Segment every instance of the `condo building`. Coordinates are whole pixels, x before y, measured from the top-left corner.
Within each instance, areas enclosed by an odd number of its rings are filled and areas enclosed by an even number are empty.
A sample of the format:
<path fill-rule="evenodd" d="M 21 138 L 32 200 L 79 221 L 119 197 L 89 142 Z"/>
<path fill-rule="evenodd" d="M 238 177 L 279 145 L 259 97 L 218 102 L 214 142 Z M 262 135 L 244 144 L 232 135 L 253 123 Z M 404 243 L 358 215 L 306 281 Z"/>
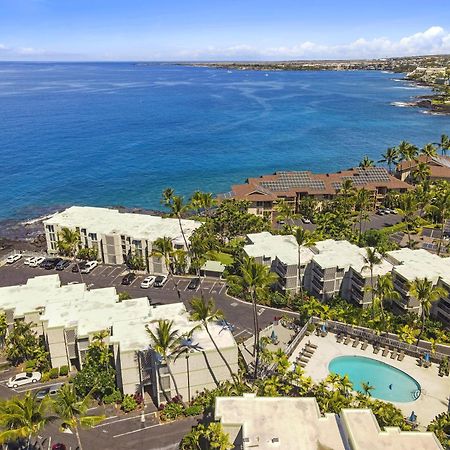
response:
<path fill-rule="evenodd" d="M 413 187 L 409 184 L 389 174 L 385 168 L 377 167 L 361 168 L 357 167 L 335 173 L 315 174 L 309 171 L 289 171 L 277 172 L 271 175 L 264 175 L 257 178 L 248 178 L 245 184 L 233 185 L 231 191 L 218 197 L 223 199 L 233 198 L 250 202 L 248 212 L 260 216 L 264 216 L 274 220 L 276 216 L 276 205 L 281 200 L 286 201 L 295 213 L 299 213 L 299 202 L 305 197 L 311 196 L 320 202 L 333 199 L 339 192 L 345 180 L 351 180 L 354 188 L 368 190 L 372 195 L 374 208 L 382 203 L 388 191 L 405 192 Z"/>
<path fill-rule="evenodd" d="M 410 183 L 415 183 L 414 174 L 417 167 L 420 163 L 426 164 L 430 172 L 430 181 L 441 180 L 445 180 L 450 181 L 450 156 L 438 156 L 430 157 L 425 155 L 421 155 L 412 160 L 402 161 L 397 165 L 395 175 L 401 180 Z"/>
<path fill-rule="evenodd" d="M 98 252 L 98 259 L 107 264 L 124 264 L 130 255 L 137 255 L 143 258 L 147 271 L 156 274 L 167 274 L 167 269 L 162 257 L 153 255 L 153 244 L 158 238 L 167 237 L 171 239 L 175 249 L 186 249 L 186 245 L 181 231 L 178 219 L 170 218 L 165 218 L 143 214 L 125 213 L 113 209 L 81 206 L 73 206 L 44 221 L 48 254 L 54 254 L 58 252 L 58 242 L 61 229 L 65 227 L 79 232 L 82 248 L 95 248 Z M 181 223 L 186 240 L 190 238 L 194 230 L 200 226 L 200 222 L 182 219 Z"/>
<path fill-rule="evenodd" d="M 82 369 L 88 347 L 96 333 L 107 330 L 110 336 L 106 339 L 112 352 L 118 385 L 125 395 L 141 391 L 141 386 L 149 393 L 157 404 L 176 396 L 176 387 L 185 400 L 206 388 L 216 387 L 216 381 L 229 379 L 230 373 L 205 330 L 199 328 L 187 339 L 183 340 L 180 350 L 184 350 L 178 359 L 170 358 L 169 364 L 175 380 L 170 377 L 166 362 L 151 348 L 151 340 L 145 327 L 155 330 L 159 320 L 173 320 L 173 329 L 178 331 L 179 336 L 187 335 L 198 323 L 189 320 L 189 315 L 183 303 L 153 306 L 146 297 L 128 300 L 120 302 L 115 287 L 88 290 L 85 284 L 62 285 L 58 275 L 48 275 L 28 279 L 27 284 L 0 288 L 0 311 L 4 313 L 9 327 L 13 326 L 14 321 L 21 320 L 35 324 L 34 328 L 38 335 L 43 337 L 50 356 L 52 368 L 67 365 L 72 368 Z M 238 350 L 231 331 L 213 322 L 209 327 L 210 332 L 233 372 L 238 370 Z"/>
<path fill-rule="evenodd" d="M 338 414 L 328 413 L 322 416 L 315 397 L 296 398 L 292 397 L 257 397 L 252 392 L 239 397 L 217 397 L 215 401 L 215 419 L 220 421 L 223 429 L 229 436 L 235 450 L 257 448 L 263 450 L 277 449 L 296 450 L 384 450 L 388 449 L 403 450 L 417 449 L 426 450 L 444 450 L 434 433 L 417 431 L 405 432 L 396 427 L 385 427 L 382 432 L 372 411 L 368 409 L 344 409 Z"/>

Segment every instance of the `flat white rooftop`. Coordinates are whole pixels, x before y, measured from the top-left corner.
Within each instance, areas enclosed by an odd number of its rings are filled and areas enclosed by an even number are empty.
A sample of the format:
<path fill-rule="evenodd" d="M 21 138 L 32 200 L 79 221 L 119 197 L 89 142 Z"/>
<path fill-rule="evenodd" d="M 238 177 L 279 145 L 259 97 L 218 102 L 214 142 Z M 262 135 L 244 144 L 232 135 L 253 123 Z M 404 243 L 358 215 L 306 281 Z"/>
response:
<path fill-rule="evenodd" d="M 142 239 L 153 241 L 161 237 L 166 236 L 179 241 L 182 237 L 178 221 L 178 219 L 172 218 L 164 218 L 157 216 L 129 213 L 122 213 L 117 210 L 105 208 L 82 206 L 74 206 L 54 215 L 43 223 L 46 225 L 57 225 L 61 227 L 76 228 L 74 227 L 86 228 L 88 232 L 92 232 L 100 234 L 111 235 L 115 234 L 129 236 L 138 239 Z M 192 220 L 188 220 L 182 219 L 183 230 L 188 238 L 195 229 L 199 227 L 202 223 Z"/>
<path fill-rule="evenodd" d="M 180 335 L 189 333 L 198 323 L 189 320 L 189 315 L 183 303 L 151 306 L 146 297 L 119 302 L 115 287 L 88 290 L 84 284 L 61 285 L 59 276 L 56 274 L 31 278 L 23 285 L 0 288 L 0 310 L 13 310 L 15 318 L 23 317 L 26 313 L 41 312 L 40 319 L 48 328 L 76 328 L 78 337 L 87 337 L 93 333 L 112 328 L 111 342 L 118 342 L 122 351 L 141 350 L 148 348 L 150 341 L 145 327 L 156 328 L 158 319 L 174 320 L 174 328 Z M 232 333 L 217 324 L 210 324 L 209 329 L 218 346 L 223 348 L 236 346 Z M 215 349 L 205 330 L 199 329 L 192 336 L 194 343 L 198 344 L 198 348 L 206 351 Z"/>
<path fill-rule="evenodd" d="M 298 245 L 294 236 L 290 235 L 273 235 L 269 232 L 248 234 L 247 237 L 252 243 L 244 246 L 244 250 L 248 256 L 255 257 L 265 257 L 273 260 L 277 258 L 285 264 L 290 265 L 298 264 Z M 310 249 L 302 246 L 301 249 L 301 261 L 302 265 L 308 263 L 312 258 L 314 254 Z"/>
<path fill-rule="evenodd" d="M 316 253 L 312 259 L 323 269 L 336 267 L 347 270 L 351 267 L 355 270 L 359 272 L 364 276 L 370 276 L 370 271 L 367 267 L 368 265 L 365 259 L 367 253 L 365 249 L 344 240 L 337 241 L 330 239 L 317 242 L 312 249 Z M 392 264 L 382 258 L 380 263 L 374 266 L 374 275 L 384 275 L 392 270 Z"/>
<path fill-rule="evenodd" d="M 441 278 L 448 284 L 450 284 L 450 257 L 442 257 L 431 253 L 424 249 L 415 249 L 403 248 L 403 249 L 387 252 L 388 259 L 395 264 L 395 272 L 410 281 L 414 280 L 416 277 L 421 278 L 427 278 L 435 283 Z"/>
<path fill-rule="evenodd" d="M 257 448 L 264 450 L 274 449 L 299 450 L 349 449 L 354 450 L 408 450 L 412 449 L 429 450 L 442 450 L 442 447 L 433 433 L 423 432 L 402 432 L 397 428 L 387 428 L 382 432 L 371 410 L 361 409 L 344 409 L 339 416 L 331 413 L 321 417 L 315 397 L 296 398 L 290 397 L 257 397 L 253 394 L 244 394 L 244 397 L 216 397 L 215 418 L 220 419 L 225 431 L 232 429 L 236 435 L 236 428 L 242 427 L 243 449 Z"/>

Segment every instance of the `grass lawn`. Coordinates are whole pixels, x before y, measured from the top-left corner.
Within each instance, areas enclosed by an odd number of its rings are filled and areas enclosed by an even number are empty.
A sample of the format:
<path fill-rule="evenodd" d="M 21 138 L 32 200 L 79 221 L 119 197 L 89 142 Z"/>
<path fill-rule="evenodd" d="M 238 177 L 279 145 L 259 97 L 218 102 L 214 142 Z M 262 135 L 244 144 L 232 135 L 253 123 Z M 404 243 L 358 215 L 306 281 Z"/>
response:
<path fill-rule="evenodd" d="M 226 253 L 214 251 L 209 251 L 206 255 L 208 259 L 216 261 L 218 261 L 224 265 L 229 265 L 233 263 L 233 257 L 230 255 Z"/>

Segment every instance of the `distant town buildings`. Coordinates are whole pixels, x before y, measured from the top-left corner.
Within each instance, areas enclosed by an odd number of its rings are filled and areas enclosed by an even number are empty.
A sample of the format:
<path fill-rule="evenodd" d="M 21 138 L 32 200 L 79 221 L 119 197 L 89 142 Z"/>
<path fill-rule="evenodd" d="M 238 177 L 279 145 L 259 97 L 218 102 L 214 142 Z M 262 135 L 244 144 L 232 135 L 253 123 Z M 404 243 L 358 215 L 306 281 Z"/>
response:
<path fill-rule="evenodd" d="M 419 155 L 416 159 L 400 162 L 396 168 L 396 176 L 401 180 L 410 183 L 414 183 L 414 173 L 418 165 L 422 163 L 427 165 L 430 171 L 430 181 L 441 180 L 445 180 L 450 181 L 450 156 L 441 156 L 429 157 L 425 155 Z"/>
<path fill-rule="evenodd" d="M 123 213 L 113 209 L 81 206 L 73 206 L 44 221 L 48 254 L 58 253 L 58 243 L 60 230 L 65 227 L 80 232 L 81 246 L 85 248 L 93 248 L 98 250 L 98 259 L 107 264 L 123 264 L 129 256 L 135 255 L 142 257 L 148 272 L 156 274 L 167 274 L 167 269 L 162 258 L 152 254 L 154 240 L 165 236 L 170 238 L 175 249 L 187 249 L 180 228 L 178 219 L 147 215 L 143 214 Z M 196 221 L 182 219 L 181 223 L 186 238 L 188 241 L 193 231 L 202 224 Z"/>
<path fill-rule="evenodd" d="M 115 287 L 88 290 L 85 284 L 62 285 L 57 274 L 27 279 L 27 284 L 0 288 L 0 312 L 4 312 L 9 328 L 17 319 L 35 324 L 36 333 L 43 337 L 50 355 L 52 367 L 68 366 L 82 368 L 87 349 L 95 334 L 105 330 L 109 332 L 108 340 L 113 356 L 118 386 L 126 394 L 139 393 L 141 383 L 157 404 L 165 401 L 164 391 L 170 399 L 176 395 L 176 390 L 165 363 L 151 348 L 151 340 L 146 330 L 147 325 L 154 332 L 159 320 L 170 320 L 180 336 L 188 334 L 198 323 L 191 321 L 183 303 L 152 306 L 146 297 L 119 301 Z M 206 388 L 216 387 L 216 380 L 221 381 L 229 379 L 230 373 L 204 329 L 198 328 L 185 343 L 185 352 L 176 359 L 172 358 L 169 364 L 180 393 L 186 400 Z M 211 323 L 208 329 L 233 371 L 238 371 L 238 350 L 231 331 L 215 323 Z"/>
<path fill-rule="evenodd" d="M 222 195 L 222 198 L 232 198 L 250 201 L 249 212 L 259 216 L 265 216 L 274 220 L 277 202 L 284 199 L 291 207 L 296 214 L 299 210 L 299 202 L 305 197 L 310 196 L 320 201 L 333 199 L 341 189 L 344 180 L 351 180 L 353 187 L 357 189 L 364 188 L 373 194 L 373 207 L 380 205 L 389 191 L 404 192 L 413 187 L 409 184 L 390 175 L 386 169 L 379 167 L 358 168 L 333 173 L 317 174 L 307 171 L 277 172 L 272 175 L 265 175 L 258 178 L 249 178 L 245 184 L 233 185 L 231 192 Z"/>
<path fill-rule="evenodd" d="M 417 431 L 405 432 L 396 427 L 386 427 L 381 430 L 371 409 L 344 409 L 338 414 L 328 413 L 322 416 L 315 398 L 311 397 L 296 398 L 292 397 L 257 397 L 251 392 L 240 397 L 217 397 L 215 405 L 215 419 L 220 421 L 224 431 L 229 434 L 235 450 L 257 448 L 263 450 L 277 449 L 304 450 L 323 450 L 327 449 L 340 450 L 409 450 L 414 448 L 424 450 L 443 450 L 434 433 Z"/>
<path fill-rule="evenodd" d="M 337 241 L 330 239 L 317 242 L 309 248 L 301 247 L 301 272 L 298 271 L 298 246 L 293 235 L 273 235 L 268 232 L 248 234 L 244 252 L 260 263 L 266 265 L 279 276 L 278 287 L 281 291 L 294 293 L 299 291 L 301 282 L 305 290 L 318 299 L 325 301 L 337 295 L 359 306 L 366 307 L 371 306 L 372 296 L 368 288 L 372 285 L 370 266 L 366 258 L 367 250 L 347 241 Z M 379 276 L 391 273 L 395 289 L 400 293 L 401 298 L 393 302 L 399 312 L 411 311 L 420 312 L 420 303 L 409 294 L 409 285 L 417 278 L 426 277 L 436 285 L 443 287 L 449 294 L 434 304 L 432 311 L 433 316 L 450 326 L 450 257 L 444 258 L 422 249 L 414 250 L 406 248 L 389 252 L 383 257 L 379 254 L 380 262 L 372 267 L 375 288 Z"/>

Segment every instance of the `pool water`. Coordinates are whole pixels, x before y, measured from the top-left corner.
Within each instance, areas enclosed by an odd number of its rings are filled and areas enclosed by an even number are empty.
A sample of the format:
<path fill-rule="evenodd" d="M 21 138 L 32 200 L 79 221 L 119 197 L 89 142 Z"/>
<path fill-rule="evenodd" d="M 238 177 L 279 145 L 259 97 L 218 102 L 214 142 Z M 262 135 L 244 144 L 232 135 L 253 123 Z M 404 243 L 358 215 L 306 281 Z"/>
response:
<path fill-rule="evenodd" d="M 341 356 L 333 359 L 328 366 L 329 372 L 336 373 L 342 376 L 347 375 L 352 383 L 356 391 L 363 392 L 361 382 L 370 383 L 374 388 L 371 392 L 372 397 L 388 401 L 405 403 L 415 401 L 418 397 L 420 393 L 420 384 L 413 378 L 404 372 L 388 364 L 370 358 L 357 356 Z"/>

